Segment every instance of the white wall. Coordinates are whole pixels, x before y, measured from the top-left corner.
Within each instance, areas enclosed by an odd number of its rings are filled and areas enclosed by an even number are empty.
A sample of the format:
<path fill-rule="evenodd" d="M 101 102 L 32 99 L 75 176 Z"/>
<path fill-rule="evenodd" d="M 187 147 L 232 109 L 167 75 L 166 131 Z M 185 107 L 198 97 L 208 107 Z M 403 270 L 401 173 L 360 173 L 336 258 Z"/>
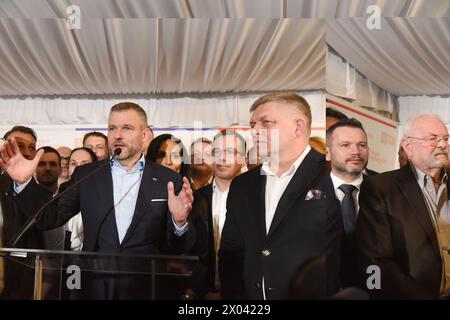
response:
<path fill-rule="evenodd" d="M 241 95 L 206 96 L 144 98 L 140 97 L 106 98 L 100 99 L 74 98 L 68 99 L 56 98 L 0 99 L 0 132 L 1 136 L 14 125 L 18 124 L 32 127 L 38 135 L 38 146 L 49 145 L 56 147 L 64 145 L 71 148 L 81 146 L 83 134 L 94 130 L 106 133 L 108 115 L 111 106 L 118 102 L 129 101 L 136 102 L 146 110 L 149 122 L 154 128 L 155 134 L 171 133 L 180 138 L 188 146 L 192 141 L 201 136 L 212 138 L 219 128 L 236 127 L 243 129 L 237 130 L 245 136 L 252 146 L 248 124 L 250 119 L 249 109 L 252 103 L 263 94 Z M 312 136 L 325 137 L 325 104 L 326 96 L 324 92 L 316 91 L 312 92 L 299 92 L 311 105 L 313 121 L 312 126 Z"/>

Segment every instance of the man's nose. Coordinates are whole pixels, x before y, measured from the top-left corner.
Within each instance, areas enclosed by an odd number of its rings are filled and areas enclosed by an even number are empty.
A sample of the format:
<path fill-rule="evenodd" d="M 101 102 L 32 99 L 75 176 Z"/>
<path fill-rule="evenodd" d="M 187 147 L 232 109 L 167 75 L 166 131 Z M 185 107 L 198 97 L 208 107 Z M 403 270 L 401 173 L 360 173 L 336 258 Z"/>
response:
<path fill-rule="evenodd" d="M 360 152 L 359 146 L 355 144 L 351 144 L 350 147 L 350 153 L 353 154 L 359 154 Z"/>
<path fill-rule="evenodd" d="M 256 124 L 252 127 L 251 131 L 251 135 L 254 137 L 260 134 L 260 132 L 261 126 L 259 124 Z"/>
<path fill-rule="evenodd" d="M 442 148 L 448 149 L 449 146 L 448 141 L 447 142 L 444 138 L 440 137 L 442 138 L 439 138 L 437 145 L 438 146 Z"/>
<path fill-rule="evenodd" d="M 121 139 L 122 137 L 122 131 L 119 127 L 118 129 L 114 130 L 113 138 L 116 139 Z"/>

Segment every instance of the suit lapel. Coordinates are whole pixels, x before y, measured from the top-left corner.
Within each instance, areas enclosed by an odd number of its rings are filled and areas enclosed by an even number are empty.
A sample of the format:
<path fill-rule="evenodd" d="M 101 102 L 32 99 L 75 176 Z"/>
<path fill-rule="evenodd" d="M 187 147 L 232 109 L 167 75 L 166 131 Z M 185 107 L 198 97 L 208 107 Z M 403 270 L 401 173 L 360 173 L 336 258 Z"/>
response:
<path fill-rule="evenodd" d="M 0 174 L 0 192 L 4 194 L 6 194 L 11 187 L 12 181 L 6 173 L 2 173 L 4 174 Z"/>
<path fill-rule="evenodd" d="M 397 182 L 399 189 L 403 194 L 417 218 L 427 234 L 432 244 L 435 248 L 434 252 L 439 253 L 440 251 L 438 242 L 434 228 L 430 216 L 430 214 L 424 200 L 422 191 L 420 188 L 412 171 L 414 169 L 408 164 L 401 169 L 401 173 Z"/>
<path fill-rule="evenodd" d="M 209 213 L 210 211 L 211 215 L 211 219 L 212 219 L 212 206 L 213 188 L 213 184 L 212 183 L 207 186 L 206 185 L 205 194 L 205 199 L 207 202 L 207 207 Z"/>
<path fill-rule="evenodd" d="M 299 197 L 304 197 L 311 182 L 322 172 L 323 162 L 321 166 L 321 155 L 312 149 L 307 155 L 297 170 L 289 183 L 278 204 L 267 236 L 270 237 L 276 229 L 287 213 L 289 213 L 291 208 Z"/>
<path fill-rule="evenodd" d="M 107 224 L 111 232 L 113 237 L 117 240 L 117 246 L 119 245 L 119 241 L 115 215 L 113 189 L 113 183 L 111 171 L 111 166 L 106 166 L 97 174 L 95 174 L 95 180 L 97 187 L 97 192 L 99 204 L 99 208 L 103 208 L 107 209 L 102 213 L 97 229 L 97 235 L 100 228 L 103 223 Z"/>
<path fill-rule="evenodd" d="M 141 182 L 140 185 L 136 204 L 135 209 L 131 223 L 129 227 L 121 244 L 123 246 L 130 238 L 133 234 L 137 226 L 145 213 L 146 209 L 149 205 L 152 198 L 156 190 L 155 184 L 157 183 L 153 178 L 153 171 L 151 168 L 149 160 L 146 160 Z"/>
<path fill-rule="evenodd" d="M 257 213 L 257 222 L 260 226 L 260 230 L 262 230 L 262 239 L 266 239 L 267 235 L 266 228 L 266 217 L 265 198 L 265 194 L 267 178 L 266 174 L 263 172 L 262 167 L 261 167 L 256 179 L 260 180 L 255 184 L 261 186 L 257 190 L 258 193 L 256 198 L 257 200 L 255 203 L 257 207 L 256 208 L 255 212 Z"/>

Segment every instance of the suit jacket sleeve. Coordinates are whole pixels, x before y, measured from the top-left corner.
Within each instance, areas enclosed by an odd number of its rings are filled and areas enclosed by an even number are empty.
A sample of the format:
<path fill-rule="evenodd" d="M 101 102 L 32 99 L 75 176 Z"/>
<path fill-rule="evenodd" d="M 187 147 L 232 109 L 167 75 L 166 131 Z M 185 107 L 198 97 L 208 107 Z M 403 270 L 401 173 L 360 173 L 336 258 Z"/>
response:
<path fill-rule="evenodd" d="M 239 227 L 237 219 L 239 214 L 245 214 L 240 207 L 240 200 L 238 186 L 232 182 L 227 200 L 227 207 L 226 218 L 221 237 L 221 242 L 219 252 L 219 273 L 221 284 L 221 295 L 223 299 L 245 299 L 246 295 L 243 275 L 244 271 L 244 240 Z"/>
<path fill-rule="evenodd" d="M 209 268 L 210 255 L 209 246 L 210 242 L 207 225 L 207 208 L 206 199 L 198 193 L 194 193 L 194 199 L 193 208 L 190 217 L 190 225 L 192 224 L 195 229 L 196 235 L 193 245 L 189 245 L 189 249 L 188 254 L 198 256 L 199 260 L 194 269 L 191 277 L 189 281 L 188 287 L 194 291 L 197 298 L 201 298 L 208 292 L 208 283 L 210 271 Z"/>
<path fill-rule="evenodd" d="M 337 199 L 333 198 L 330 192 L 330 200 L 328 201 L 326 231 L 326 266 L 327 270 L 326 275 L 327 279 L 326 295 L 330 296 L 338 291 L 341 285 L 340 281 L 341 249 L 341 239 L 343 235 L 343 225 L 341 216 L 339 203 Z"/>
<path fill-rule="evenodd" d="M 407 299 L 429 299 L 434 296 L 412 278 L 408 275 L 404 273 L 395 258 L 392 243 L 391 224 L 391 219 L 386 195 L 383 195 L 383 190 L 382 186 L 374 184 L 373 180 L 367 179 L 362 184 L 359 198 L 360 204 L 359 215 L 357 221 L 357 235 L 358 253 L 360 269 L 363 279 L 366 279 L 371 275 L 366 273 L 368 265 L 375 265 L 379 266 L 381 273 L 381 290 L 376 289 L 370 290 L 371 296 L 378 298 L 396 299 L 400 298 Z"/>
<path fill-rule="evenodd" d="M 203 236 L 203 232 L 207 232 L 199 221 L 199 214 L 196 208 L 194 198 L 193 208 L 188 217 L 188 230 L 181 236 L 177 236 L 175 233 L 175 228 L 171 213 L 168 211 L 167 220 L 167 247 L 165 251 L 172 254 L 185 254 L 198 253 L 203 245 L 198 244 L 198 240 Z M 177 178 L 173 182 L 176 196 L 181 191 L 183 183 L 181 176 L 177 175 Z"/>
<path fill-rule="evenodd" d="M 63 225 L 80 211 L 79 196 L 79 185 L 63 195 L 62 197 L 48 205 L 43 212 L 37 223 L 37 228 L 44 230 L 52 229 Z M 31 180 L 24 190 L 15 196 L 15 200 L 23 213 L 30 217 L 38 211 L 44 204 L 49 199 L 47 190 L 37 184 L 35 180 L 31 178 Z M 72 182 L 77 180 L 76 170 Z M 40 199 L 37 202 L 36 199 Z"/>

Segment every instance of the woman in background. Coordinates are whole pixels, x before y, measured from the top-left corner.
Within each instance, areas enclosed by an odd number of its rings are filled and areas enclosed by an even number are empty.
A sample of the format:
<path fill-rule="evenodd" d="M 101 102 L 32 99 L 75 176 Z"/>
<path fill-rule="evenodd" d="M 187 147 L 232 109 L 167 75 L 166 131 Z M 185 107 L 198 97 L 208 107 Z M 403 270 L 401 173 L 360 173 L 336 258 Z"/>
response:
<path fill-rule="evenodd" d="M 180 139 L 170 134 L 163 134 L 154 138 L 151 143 L 148 149 L 147 158 L 151 161 L 158 164 L 162 165 L 175 171 L 181 175 L 188 178 L 190 181 L 190 170 L 189 165 L 185 164 L 185 159 L 188 159 L 188 155 L 184 146 Z"/>
<path fill-rule="evenodd" d="M 65 250 L 81 251 L 83 243 L 83 227 L 81 213 L 79 213 L 71 218 L 66 224 L 66 231 Z M 69 177 L 71 177 L 76 167 L 87 164 L 92 162 L 97 161 L 97 157 L 93 151 L 87 148 L 82 147 L 72 150 L 69 161 Z M 60 186 L 59 192 L 63 192 L 70 184 L 70 179 L 68 182 L 64 183 Z"/>
<path fill-rule="evenodd" d="M 199 256 L 199 261 L 187 283 L 177 278 L 168 279 L 167 292 L 164 292 L 161 298 L 165 299 L 179 296 L 182 299 L 189 299 L 202 298 L 207 291 L 208 235 L 206 217 L 207 208 L 204 199 L 196 196 L 194 192 L 194 198 L 193 207 L 189 219 L 189 223 L 192 223 L 197 231 L 197 237 L 195 243 L 189 240 L 186 242 L 189 249 L 185 251 L 190 255 Z M 149 147 L 147 155 L 147 159 L 157 164 L 167 167 L 180 174 L 181 176 L 186 177 L 191 181 L 190 172 L 190 167 L 186 163 L 189 157 L 183 144 L 180 139 L 170 134 L 163 134 L 154 138 Z"/>

